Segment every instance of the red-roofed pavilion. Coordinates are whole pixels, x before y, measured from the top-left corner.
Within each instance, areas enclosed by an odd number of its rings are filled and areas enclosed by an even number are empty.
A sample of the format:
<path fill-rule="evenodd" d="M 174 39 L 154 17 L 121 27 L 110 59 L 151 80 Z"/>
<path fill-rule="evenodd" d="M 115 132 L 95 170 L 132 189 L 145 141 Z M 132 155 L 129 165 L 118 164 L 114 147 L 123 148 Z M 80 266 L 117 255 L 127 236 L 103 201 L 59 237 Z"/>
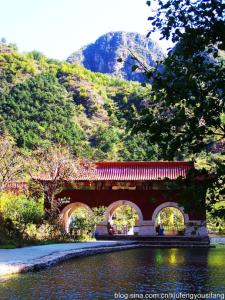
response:
<path fill-rule="evenodd" d="M 205 224 L 206 216 L 204 200 L 198 198 L 198 193 L 196 192 L 201 184 L 201 181 L 189 180 L 188 175 L 194 168 L 194 164 L 189 162 L 171 162 L 97 162 L 94 177 L 84 173 L 82 176 L 70 182 L 60 194 L 59 197 L 66 197 L 70 199 L 70 203 L 61 207 L 61 215 L 64 221 L 67 231 L 69 226 L 70 216 L 77 208 L 82 207 L 88 210 L 94 207 L 101 206 L 107 207 L 105 221 L 97 226 L 97 235 L 108 235 L 107 223 L 111 221 L 114 211 L 119 207 L 123 205 L 127 205 L 135 209 L 139 218 L 135 233 L 140 236 L 147 236 L 156 235 L 156 220 L 157 216 L 162 209 L 166 207 L 173 207 L 178 209 L 183 216 L 185 230 L 184 235 L 190 235 L 194 233 L 202 236 L 207 235 Z M 184 205 L 185 201 L 187 205 Z"/>

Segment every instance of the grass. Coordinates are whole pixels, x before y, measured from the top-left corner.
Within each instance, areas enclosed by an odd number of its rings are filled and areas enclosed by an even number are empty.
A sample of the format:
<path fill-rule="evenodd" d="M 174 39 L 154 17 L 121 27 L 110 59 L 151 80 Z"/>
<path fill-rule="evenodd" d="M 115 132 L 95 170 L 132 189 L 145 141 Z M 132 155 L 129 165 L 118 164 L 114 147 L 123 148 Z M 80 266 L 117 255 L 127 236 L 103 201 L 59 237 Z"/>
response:
<path fill-rule="evenodd" d="M 10 244 L 4 244 L 0 245 L 0 249 L 13 249 L 18 248 L 18 245 L 17 245 L 13 243 L 8 243 Z"/>

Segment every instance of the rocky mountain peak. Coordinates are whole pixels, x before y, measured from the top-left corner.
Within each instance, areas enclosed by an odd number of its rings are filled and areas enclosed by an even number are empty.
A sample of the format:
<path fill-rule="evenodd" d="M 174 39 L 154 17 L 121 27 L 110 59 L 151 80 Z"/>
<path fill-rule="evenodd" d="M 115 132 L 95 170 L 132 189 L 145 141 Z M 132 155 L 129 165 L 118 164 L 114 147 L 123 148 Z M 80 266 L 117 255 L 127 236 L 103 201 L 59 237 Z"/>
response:
<path fill-rule="evenodd" d="M 150 66 L 154 66 L 158 60 L 163 59 L 164 55 L 162 50 L 157 43 L 141 34 L 133 32 L 126 32 L 121 31 L 117 32 L 110 32 L 99 37 L 95 42 L 84 47 L 70 55 L 67 60 L 68 62 L 82 65 L 86 68 L 94 72 L 106 73 L 118 78 L 143 82 L 146 79 L 140 71 L 132 72 L 132 66 L 134 63 L 131 53 L 132 53 Z M 122 58 L 123 62 L 118 62 L 118 58 Z"/>

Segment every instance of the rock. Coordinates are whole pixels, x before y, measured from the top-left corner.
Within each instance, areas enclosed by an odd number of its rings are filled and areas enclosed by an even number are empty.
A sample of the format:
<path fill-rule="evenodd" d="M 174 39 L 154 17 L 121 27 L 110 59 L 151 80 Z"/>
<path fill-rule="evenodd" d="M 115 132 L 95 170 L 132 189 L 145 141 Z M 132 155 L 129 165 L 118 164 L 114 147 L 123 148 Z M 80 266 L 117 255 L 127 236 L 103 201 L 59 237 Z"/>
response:
<path fill-rule="evenodd" d="M 118 78 L 142 82 L 147 81 L 142 71 L 141 73 L 139 69 L 132 73 L 132 66 L 138 63 L 132 59 L 132 53 L 142 61 L 149 66 L 155 66 L 156 62 L 162 60 L 164 56 L 163 52 L 159 46 L 152 40 L 138 33 L 126 32 L 110 32 L 97 39 L 95 43 L 86 46 L 70 55 L 67 60 L 70 63 L 79 64 L 94 72 L 106 73 Z M 118 62 L 118 58 L 122 58 L 122 62 Z"/>

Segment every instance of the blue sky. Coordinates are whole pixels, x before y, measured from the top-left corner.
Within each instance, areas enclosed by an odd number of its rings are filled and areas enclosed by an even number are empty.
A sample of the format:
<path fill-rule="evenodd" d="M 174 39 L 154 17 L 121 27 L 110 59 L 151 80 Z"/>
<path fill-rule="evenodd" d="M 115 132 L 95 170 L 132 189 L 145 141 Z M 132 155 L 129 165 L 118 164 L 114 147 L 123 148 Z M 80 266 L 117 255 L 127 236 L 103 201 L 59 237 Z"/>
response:
<path fill-rule="evenodd" d="M 40 51 L 50 57 L 60 59 L 65 59 L 74 51 L 85 45 L 95 41 L 99 36 L 110 31 L 135 31 L 146 35 L 150 25 L 146 18 L 150 15 L 150 9 L 146 4 L 146 0 L 0 0 L 0 37 L 5 37 L 7 41 L 16 43 L 20 51 L 31 51 L 35 49 Z M 164 42 L 160 45 L 166 49 L 168 44 Z M 154 39 L 157 40 L 158 35 L 154 35 Z"/>

